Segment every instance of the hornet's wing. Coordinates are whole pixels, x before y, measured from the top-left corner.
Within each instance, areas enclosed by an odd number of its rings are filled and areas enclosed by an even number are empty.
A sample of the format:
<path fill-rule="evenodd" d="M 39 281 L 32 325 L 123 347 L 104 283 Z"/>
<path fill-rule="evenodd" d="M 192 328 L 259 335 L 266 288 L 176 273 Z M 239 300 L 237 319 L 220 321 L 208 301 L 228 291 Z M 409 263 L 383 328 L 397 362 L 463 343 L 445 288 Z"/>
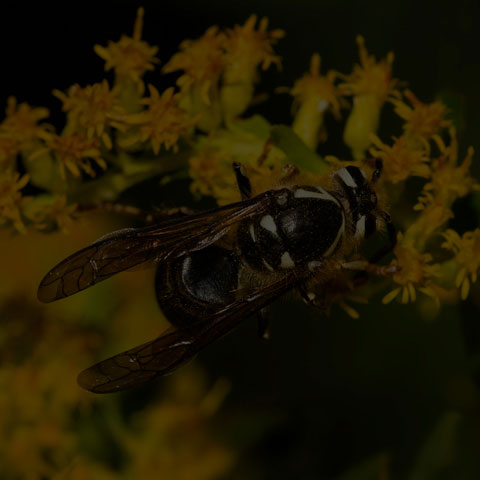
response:
<path fill-rule="evenodd" d="M 67 297 L 92 286 L 118 273 L 146 263 L 161 261 L 169 257 L 179 257 L 191 251 L 202 249 L 216 241 L 228 232 L 231 226 L 250 216 L 266 212 L 270 202 L 269 191 L 254 198 L 202 213 L 169 221 L 153 226 L 137 229 L 125 229 L 114 232 L 100 239 L 91 245 L 73 254 L 54 267 L 42 280 L 38 289 L 38 299 L 46 303 Z"/>
<path fill-rule="evenodd" d="M 116 355 L 93 366 L 81 372 L 78 378 L 79 385 L 85 389 L 95 393 L 110 393 L 129 389 L 140 385 L 159 376 L 170 372 L 193 357 L 201 350 L 216 339 L 221 337 L 238 325 L 242 320 L 260 309 L 289 290 L 304 279 L 304 275 L 288 271 L 282 278 L 271 283 L 240 299 L 236 300 L 213 315 L 210 321 L 195 329 L 189 330 L 183 330 L 172 328 L 167 329 L 161 336 L 154 340 Z"/>

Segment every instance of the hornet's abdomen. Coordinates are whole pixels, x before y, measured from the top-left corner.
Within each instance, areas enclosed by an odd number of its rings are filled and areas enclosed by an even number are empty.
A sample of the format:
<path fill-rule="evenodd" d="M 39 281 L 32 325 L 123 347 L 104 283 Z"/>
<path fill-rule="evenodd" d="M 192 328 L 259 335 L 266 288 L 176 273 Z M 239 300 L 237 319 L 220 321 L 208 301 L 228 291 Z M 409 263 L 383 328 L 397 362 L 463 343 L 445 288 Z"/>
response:
<path fill-rule="evenodd" d="M 309 262 L 328 257 L 340 246 L 345 230 L 345 217 L 343 208 L 339 201 L 329 192 L 320 187 L 304 186 L 298 186 L 291 190 L 283 189 L 276 192 L 277 203 L 276 208 L 269 214 L 263 215 L 245 222 L 240 226 L 238 234 L 238 242 L 241 253 L 249 264 L 255 269 L 274 271 L 280 269 L 289 269 L 303 266 Z"/>
<path fill-rule="evenodd" d="M 192 252 L 188 255 L 160 264 L 157 270 L 155 284 L 157 299 L 164 314 L 173 325 L 182 328 L 192 327 L 204 320 L 208 320 L 212 314 L 235 299 L 234 293 L 238 287 L 238 280 L 239 260 L 234 252 L 214 245 L 212 245 L 201 250 Z"/>

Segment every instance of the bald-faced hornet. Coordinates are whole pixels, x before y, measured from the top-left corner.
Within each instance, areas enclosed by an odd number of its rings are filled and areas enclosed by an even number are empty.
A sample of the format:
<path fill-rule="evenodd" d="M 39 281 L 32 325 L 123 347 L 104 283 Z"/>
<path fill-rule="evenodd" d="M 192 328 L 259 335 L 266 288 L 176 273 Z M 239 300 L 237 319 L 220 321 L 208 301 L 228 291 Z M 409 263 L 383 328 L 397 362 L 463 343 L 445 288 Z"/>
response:
<path fill-rule="evenodd" d="M 138 229 L 129 228 L 114 232 L 70 256 L 51 270 L 40 283 L 37 297 L 43 302 L 51 302 L 77 293 L 120 272 L 151 262 L 157 263 L 156 293 L 159 304 L 172 326 L 154 340 L 119 354 L 90 367 L 79 375 L 78 382 L 84 388 L 96 393 L 116 392 L 130 388 L 169 372 L 191 358 L 204 347 L 231 330 L 244 318 L 262 310 L 275 299 L 291 289 L 297 289 L 308 304 L 322 305 L 321 292 L 339 271 L 361 262 L 345 262 L 346 255 L 381 227 L 386 227 L 392 247 L 395 240 L 395 231 L 387 213 L 379 208 L 373 185 L 381 172 L 379 164 L 370 181 L 360 168 L 353 166 L 342 167 L 323 180 L 323 185 L 288 185 L 285 180 L 275 189 L 266 191 L 252 198 L 250 181 L 238 163 L 233 166 L 243 201 L 204 212 Z M 292 166 L 287 177 L 291 182 L 299 173 Z"/>

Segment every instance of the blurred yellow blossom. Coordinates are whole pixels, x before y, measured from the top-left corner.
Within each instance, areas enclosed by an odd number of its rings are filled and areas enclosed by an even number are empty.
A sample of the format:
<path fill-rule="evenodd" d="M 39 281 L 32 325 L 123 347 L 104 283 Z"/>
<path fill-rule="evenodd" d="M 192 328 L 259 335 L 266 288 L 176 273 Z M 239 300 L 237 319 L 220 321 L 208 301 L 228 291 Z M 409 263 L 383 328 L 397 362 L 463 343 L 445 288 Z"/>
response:
<path fill-rule="evenodd" d="M 219 126 L 222 119 L 221 109 L 219 101 L 219 81 L 225 65 L 225 53 L 224 49 L 226 37 L 224 33 L 218 31 L 218 27 L 214 26 L 208 29 L 203 36 L 196 40 L 185 40 L 180 45 L 180 52 L 175 54 L 163 68 L 163 72 L 168 73 L 183 69 L 184 73 L 177 79 L 177 84 L 181 89 L 181 98 L 178 105 L 194 116 L 199 115 L 198 127 L 205 131 L 210 131 Z"/>
<path fill-rule="evenodd" d="M 405 135 L 398 138 L 393 137 L 394 144 L 390 146 L 382 142 L 375 134 L 370 137 L 374 146 L 369 149 L 369 153 L 375 158 L 381 159 L 383 163 L 382 179 L 394 183 L 398 183 L 412 176 L 417 176 L 427 178 L 430 174 L 430 168 L 429 164 L 430 160 L 429 154 L 429 150 L 425 144 L 420 145 L 415 142 L 411 142 Z"/>
<path fill-rule="evenodd" d="M 456 287 L 460 289 L 462 299 L 465 300 L 469 293 L 470 287 L 470 283 L 476 283 L 478 271 L 480 267 L 480 229 L 478 228 L 473 231 L 467 232 L 461 236 L 455 231 L 451 229 L 446 230 L 443 235 L 446 241 L 441 246 L 453 252 L 455 256 L 455 261 L 459 270 L 455 282 Z"/>
<path fill-rule="evenodd" d="M 218 379 L 211 388 L 207 389 L 205 375 L 201 370 L 193 368 L 170 382 L 167 394 L 163 401 L 152 405 L 137 414 L 132 421 L 132 431 L 120 432 L 120 441 L 131 460 L 127 468 L 128 475 L 132 478 L 150 478 L 160 472 L 163 478 L 186 480 L 193 478 L 203 480 L 218 478 L 230 472 L 236 460 L 236 455 L 228 446 L 217 441 L 213 435 L 208 435 L 208 421 L 222 403 L 229 389 L 226 379 Z M 185 442 L 186 435 L 190 441 Z M 211 403 L 215 408 L 210 408 Z"/>
<path fill-rule="evenodd" d="M 307 145 L 314 150 L 322 137 L 326 135 L 323 126 L 323 115 L 327 110 L 331 110 L 337 119 L 340 117 L 340 109 L 342 105 L 341 98 L 342 92 L 335 85 L 335 81 L 338 76 L 337 72 L 333 71 L 329 71 L 326 75 L 320 75 L 320 55 L 317 53 L 311 56 L 310 72 L 306 74 L 296 81 L 290 92 L 294 99 L 294 107 L 295 115 L 292 128 Z"/>
<path fill-rule="evenodd" d="M 105 60 L 105 70 L 114 69 L 116 77 L 116 85 L 126 88 L 126 84 L 133 83 L 141 96 L 145 88 L 142 78 L 145 72 L 153 70 L 158 60 L 155 56 L 158 50 L 157 46 L 151 46 L 147 43 L 141 40 L 143 25 L 144 8 L 139 8 L 137 14 L 132 38 L 123 34 L 118 42 L 114 42 L 110 41 L 106 47 L 95 45 L 94 50 L 101 58 Z"/>
<path fill-rule="evenodd" d="M 173 149 L 174 153 L 178 151 L 178 147 L 177 143 L 180 137 L 188 132 L 199 118 L 192 118 L 182 109 L 178 107 L 179 94 L 174 94 L 174 88 L 170 87 L 161 94 L 158 91 L 154 86 L 149 85 L 150 97 L 141 100 L 142 105 L 146 105 L 147 108 L 140 113 L 116 117 L 132 127 L 120 141 L 122 147 L 127 148 L 134 146 L 138 143 L 150 141 L 153 153 L 158 154 L 162 145 L 166 150 Z"/>
<path fill-rule="evenodd" d="M 394 105 L 395 112 L 406 122 L 403 125 L 404 132 L 410 135 L 423 138 L 429 140 L 442 129 L 451 125 L 451 121 L 445 119 L 447 109 L 442 102 L 436 101 L 430 104 L 422 103 L 409 89 L 403 92 L 404 97 L 409 101 L 410 105 L 398 98 L 391 97 L 389 101 Z"/>
<path fill-rule="evenodd" d="M 67 124 L 63 134 L 68 134 L 72 132 L 82 132 L 89 141 L 94 137 L 101 139 L 103 143 L 108 149 L 112 149 L 112 141 L 108 131 L 111 126 L 121 130 L 123 126 L 120 122 L 116 121 L 114 117 L 124 113 L 123 109 L 119 106 L 118 93 L 118 88 L 110 89 L 107 81 L 104 80 L 100 83 L 89 85 L 83 88 L 78 85 L 72 85 L 68 90 L 66 94 L 58 90 L 54 90 L 53 94 L 61 100 L 63 104 L 63 109 L 67 114 Z"/>
<path fill-rule="evenodd" d="M 69 204 L 66 195 L 42 195 L 30 200 L 25 206 L 24 211 L 24 215 L 31 220 L 35 227 L 40 230 L 45 230 L 56 229 L 67 234 L 74 221 L 77 208 L 77 204 Z"/>
<path fill-rule="evenodd" d="M 194 155 L 189 158 L 190 174 L 192 179 L 191 190 L 195 195 L 201 195 L 212 196 L 217 199 L 219 205 L 227 204 L 240 199 L 233 172 L 232 165 L 232 160 L 227 153 L 216 149 L 210 146 L 207 146 L 198 150 Z M 232 200 L 232 194 L 236 197 Z"/>
<path fill-rule="evenodd" d="M 374 56 L 368 55 L 363 36 L 357 36 L 356 40 L 359 48 L 360 65 L 355 65 L 352 73 L 345 77 L 345 82 L 339 86 L 353 97 L 353 107 L 347 121 L 344 132 L 344 142 L 351 148 L 354 159 L 359 160 L 363 158 L 365 151 L 372 141 L 370 135 L 377 132 L 381 108 L 388 97 L 394 90 L 397 82 L 392 76 L 392 66 L 394 57 L 392 52 L 388 53 L 386 59 L 377 62 Z"/>
<path fill-rule="evenodd" d="M 20 190 L 23 189 L 29 180 L 29 176 L 26 174 L 22 176 L 17 172 L 5 171 L 7 172 L 0 172 L 0 224 L 11 222 L 17 231 L 25 233 L 25 227 L 21 217 L 20 209 L 25 200 Z"/>
<path fill-rule="evenodd" d="M 19 150 L 30 148 L 33 142 L 45 136 L 45 130 L 49 128 L 44 124 L 38 123 L 49 116 L 49 110 L 43 107 L 32 107 L 26 103 L 18 104 L 15 97 L 9 97 L 7 101 L 6 113 L 6 117 L 0 125 L 0 138 L 7 138 L 16 142 Z"/>
<path fill-rule="evenodd" d="M 16 141 L 11 138 L 7 137 L 7 138 L 2 137 L 0 132 L 0 169 L 4 170 L 15 167 L 15 161 L 17 156 L 19 152 L 19 146 Z"/>
<path fill-rule="evenodd" d="M 81 247 L 113 225 L 107 215 L 92 229 L 76 220 L 87 210 L 99 213 L 107 195 L 112 204 L 108 212 L 140 212 L 139 205 L 118 206 L 128 188 L 161 174 L 169 181 L 188 178 L 194 196 L 212 196 L 219 205 L 241 200 L 231 163 L 240 161 L 251 182 L 253 196 L 291 181 L 294 169 L 285 165 L 296 162 L 302 170 L 294 180 L 299 185 L 329 185 L 330 173 L 318 178 L 313 172 L 328 172 L 351 164 L 363 169 L 369 178 L 381 159 L 384 172 L 376 179 L 379 209 L 391 210 L 393 223 L 401 229 L 391 264 L 379 266 L 364 261 L 361 249 L 346 260 L 379 275 L 378 283 L 368 281 L 361 286 L 346 268 L 317 286 L 318 306 L 326 311 L 333 302 L 355 319 L 360 313 L 349 302 L 366 303 L 379 287 L 387 291 L 382 302 L 415 302 L 422 293 L 436 302 L 467 297 L 480 269 L 480 228 L 461 234 L 445 227 L 455 214 L 454 201 L 479 189 L 478 182 L 469 174 L 474 150 L 471 146 L 460 163 L 457 135 L 441 102 L 424 103 L 392 77 L 393 53 L 378 61 L 368 53 L 362 36 L 357 37 L 360 61 L 348 76 L 332 71 L 320 75 L 320 54 L 312 54 L 309 72 L 299 78 L 290 91 L 295 100 L 293 128 L 275 125 L 279 117 L 265 119 L 260 115 L 238 119 L 253 102 L 254 87 L 262 71 L 282 61 L 273 50 L 284 31 L 268 29 L 268 20 L 250 16 L 244 23 L 225 30 L 212 26 L 197 40 L 184 40 L 161 73 L 181 71 L 176 86 L 149 86 L 146 98 L 144 75 L 156 67 L 158 48 L 142 41 L 143 8 L 139 8 L 133 34 L 94 49 L 105 62 L 105 70 L 114 70 L 113 87 L 104 79 L 83 87 L 75 84 L 63 92 L 54 90 L 66 114 L 66 124 L 55 128 L 43 122 L 50 114 L 45 107 L 34 108 L 11 97 L 7 100 L 6 117 L 0 124 L 0 215 L 2 250 L 8 252 L 1 266 L 10 274 L 0 293 L 0 476 L 7 478 L 58 478 L 111 480 L 125 478 L 209 479 L 229 478 L 240 457 L 241 447 L 231 445 L 215 431 L 218 420 L 223 437 L 229 421 L 221 423 L 222 405 L 230 384 L 224 379 L 211 380 L 194 364 L 162 381 L 162 388 L 146 395 L 95 397 L 79 389 L 74 380 L 79 370 L 95 361 L 91 352 L 103 344 L 107 355 L 133 339 L 158 333 L 156 300 L 149 290 L 152 278 L 123 275 L 51 308 L 31 301 L 38 279 L 55 260 Z M 349 112 L 343 136 L 353 155 L 324 151 L 321 157 L 313 151 L 326 132 L 323 114 L 329 109 L 338 120 L 342 108 Z M 376 134 L 384 101 L 393 103 L 394 121 L 402 123 L 403 133 L 386 144 Z M 256 438 L 269 427 L 255 426 L 249 434 Z M 11 229 L 26 233 L 11 243 Z M 421 177 L 419 181 L 392 187 L 413 177 Z M 60 236 L 44 234 L 55 230 L 71 234 Z M 452 253 L 448 259 L 437 239 L 444 238 L 442 247 Z M 161 329 L 167 321 L 158 313 Z M 342 98 L 351 95 L 351 104 Z"/>
<path fill-rule="evenodd" d="M 91 401 L 70 379 L 74 378 L 79 361 L 86 361 L 85 345 L 86 337 L 80 330 L 74 331 L 52 319 L 48 321 L 40 314 L 38 307 L 27 299 L 17 298 L 0 304 L 3 322 L 3 333 L 0 338 L 2 367 L 0 371 L 0 461 L 4 478 L 52 478 L 55 472 L 70 460 L 78 446 L 75 432 L 69 426 L 73 420 L 73 411 L 80 413 L 88 409 Z M 63 382 L 61 389 L 58 382 Z"/>
<path fill-rule="evenodd" d="M 25 103 L 18 104 L 15 97 L 9 97 L 7 101 L 6 114 L 5 118 L 0 124 L 0 169 L 7 169 L 15 168 L 15 162 L 19 153 L 23 152 L 27 153 L 42 144 L 39 142 L 47 135 L 50 128 L 46 123 L 38 123 L 49 116 L 49 112 L 47 108 L 39 107 L 35 108 Z"/>
<path fill-rule="evenodd" d="M 62 178 L 66 180 L 66 171 L 70 172 L 75 178 L 80 178 L 82 171 L 92 177 L 95 177 L 95 171 L 91 165 L 92 161 L 105 170 L 107 167 L 106 163 L 102 157 L 99 148 L 99 141 L 96 139 L 89 139 L 78 133 L 74 133 L 69 136 L 60 136 L 56 134 L 52 134 L 47 137 L 45 141 L 45 147 L 40 148 L 32 153 L 29 160 L 34 160 L 42 156 L 47 153 L 51 152 L 57 161 Z"/>

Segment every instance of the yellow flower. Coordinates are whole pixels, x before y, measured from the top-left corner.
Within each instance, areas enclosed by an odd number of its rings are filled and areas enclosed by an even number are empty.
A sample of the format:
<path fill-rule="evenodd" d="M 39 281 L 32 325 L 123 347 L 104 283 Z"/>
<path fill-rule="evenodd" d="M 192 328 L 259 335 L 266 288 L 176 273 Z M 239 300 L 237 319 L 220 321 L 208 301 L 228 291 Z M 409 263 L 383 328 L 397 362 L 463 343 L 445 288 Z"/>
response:
<path fill-rule="evenodd" d="M 470 282 L 475 283 L 477 279 L 477 273 L 480 267 L 480 229 L 478 228 L 473 231 L 464 233 L 462 237 L 455 231 L 449 228 L 443 235 L 446 241 L 441 246 L 453 252 L 455 256 L 455 261 L 459 269 L 456 279 L 456 287 L 460 288 L 461 296 L 463 300 L 467 298 L 470 288 Z"/>
<path fill-rule="evenodd" d="M 180 45 L 180 52 L 174 55 L 164 67 L 163 72 L 167 73 L 182 69 L 185 73 L 177 79 L 177 84 L 181 89 L 181 98 L 179 105 L 186 110 L 193 116 L 201 114 L 198 127 L 205 131 L 211 131 L 221 123 L 221 114 L 219 100 L 219 80 L 225 64 L 224 44 L 226 39 L 225 34 L 218 32 L 218 27 L 214 26 L 208 29 L 203 36 L 196 40 L 185 40 Z"/>
<path fill-rule="evenodd" d="M 25 207 L 24 211 L 24 215 L 32 221 L 37 229 L 42 230 L 46 230 L 53 227 L 67 234 L 74 221 L 74 215 L 77 209 L 77 204 L 68 204 L 66 195 L 57 195 L 53 196 L 47 195 L 43 196 L 38 196 L 30 201 Z"/>
<path fill-rule="evenodd" d="M 179 70 L 186 72 L 177 80 L 177 84 L 183 89 L 195 84 L 200 91 L 202 99 L 207 106 L 210 102 L 209 92 L 211 87 L 217 83 L 224 66 L 224 45 L 226 37 L 223 33 L 218 33 L 218 26 L 212 26 L 207 30 L 203 36 L 196 40 L 185 40 L 180 45 L 180 52 L 174 55 L 162 69 L 165 74 Z"/>
<path fill-rule="evenodd" d="M 458 165 L 458 145 L 455 127 L 449 128 L 450 144 L 447 146 L 442 138 L 436 134 L 432 137 L 440 151 L 440 156 L 432 160 L 432 172 L 430 180 L 424 187 L 424 196 L 419 199 L 421 204 L 425 204 L 428 198 L 425 194 L 430 193 L 437 201 L 449 207 L 455 199 L 463 197 L 472 191 L 479 189 L 479 185 L 471 176 L 469 170 L 471 165 L 474 152 L 473 147 L 469 147 L 465 158 L 462 164 Z"/>
<path fill-rule="evenodd" d="M 175 153 L 178 151 L 177 141 L 180 137 L 188 132 L 199 118 L 190 118 L 186 112 L 177 106 L 179 98 L 179 94 L 174 94 L 174 88 L 170 87 L 160 95 L 157 89 L 149 84 L 150 97 L 142 99 L 141 103 L 148 107 L 140 113 L 117 117 L 119 120 L 123 121 L 133 127 L 133 131 L 127 132 L 127 136 L 119 141 L 122 147 L 128 148 L 139 142 L 143 142 L 150 141 L 154 153 L 158 154 L 162 144 L 168 151 L 171 147 Z"/>
<path fill-rule="evenodd" d="M 220 206 L 240 200 L 240 197 L 233 172 L 232 165 L 232 160 L 227 153 L 208 146 L 198 150 L 196 154 L 189 158 L 190 174 L 192 179 L 191 190 L 194 195 L 214 196 Z"/>
<path fill-rule="evenodd" d="M 11 221 L 14 227 L 21 233 L 25 233 L 25 227 L 22 220 L 20 209 L 26 199 L 21 195 L 23 194 L 19 191 L 25 187 L 29 180 L 29 176 L 27 175 L 20 176 L 18 172 L 7 171 L 0 173 L 0 225 Z"/>
<path fill-rule="evenodd" d="M 356 39 L 359 49 L 360 65 L 355 65 L 352 73 L 346 77 L 346 82 L 340 86 L 345 89 L 355 96 L 366 95 L 374 95 L 381 106 L 386 100 L 389 94 L 392 93 L 397 82 L 392 76 L 392 67 L 394 56 L 392 52 L 388 53 L 386 59 L 377 62 L 374 56 L 368 54 L 363 37 L 359 35 Z"/>
<path fill-rule="evenodd" d="M 346 81 L 339 87 L 354 96 L 353 107 L 346 124 L 344 132 L 344 142 L 351 148 L 354 159 L 359 160 L 364 157 L 364 152 L 371 143 L 370 136 L 378 130 L 380 111 L 389 94 L 393 92 L 397 81 L 392 76 L 393 52 L 389 53 L 385 60 L 377 62 L 375 57 L 369 55 L 365 47 L 363 36 L 357 36 L 357 42 L 359 49 L 360 65 L 355 65 L 352 73 L 346 77 Z"/>
<path fill-rule="evenodd" d="M 159 48 L 155 46 L 151 46 L 147 43 L 141 40 L 144 9 L 140 7 L 137 12 L 137 17 L 135 22 L 133 36 L 122 35 L 118 42 L 109 42 L 107 48 L 96 44 L 94 47 L 95 52 L 106 62 L 105 67 L 106 71 L 114 68 L 117 84 L 132 83 L 136 86 L 139 93 L 143 94 L 145 88 L 142 78 L 145 73 L 154 69 L 154 64 L 159 61 L 155 56 Z"/>
<path fill-rule="evenodd" d="M 91 165 L 92 161 L 105 170 L 107 166 L 100 153 L 98 140 L 94 138 L 90 140 L 79 134 L 73 133 L 72 135 L 66 136 L 60 136 L 56 134 L 49 135 L 45 140 L 45 147 L 37 150 L 33 152 L 29 159 L 34 160 L 51 151 L 57 160 L 62 178 L 66 180 L 66 171 L 69 171 L 75 178 L 80 178 L 82 171 L 92 177 L 95 177 L 95 171 Z"/>
<path fill-rule="evenodd" d="M 408 89 L 403 94 L 409 102 L 411 106 L 399 99 L 395 98 L 390 98 L 390 102 L 395 106 L 394 110 L 399 116 L 405 120 L 403 128 L 407 134 L 420 137 L 429 140 L 443 128 L 451 126 L 451 122 L 445 119 L 447 109 L 441 101 L 436 101 L 430 104 L 425 104 L 418 100 L 416 96 Z"/>
<path fill-rule="evenodd" d="M 248 106 L 252 100 L 254 85 L 257 79 L 257 69 L 260 65 L 264 71 L 273 63 L 280 67 L 280 57 L 274 55 L 272 47 L 276 41 L 284 36 L 284 32 L 280 30 L 267 31 L 268 19 L 263 17 L 260 21 L 258 30 L 254 29 L 257 19 L 256 15 L 251 15 L 242 27 L 238 25 L 232 29 L 228 29 L 226 33 L 227 38 L 225 43 L 226 57 L 226 66 L 223 76 L 224 84 L 221 91 L 221 101 L 225 118 L 227 122 L 239 116 Z"/>
<path fill-rule="evenodd" d="M 421 210 L 420 216 L 410 225 L 405 234 L 405 237 L 410 241 L 414 242 L 417 247 L 423 249 L 427 241 L 432 235 L 435 232 L 454 216 L 450 208 L 441 203 L 436 201 L 432 198 L 428 203 L 422 204 L 417 204 L 414 208 L 414 210 Z"/>
<path fill-rule="evenodd" d="M 283 38 L 285 34 L 283 30 L 278 29 L 267 32 L 268 20 L 265 16 L 261 20 L 257 31 L 255 25 L 257 21 L 256 15 L 251 15 L 247 20 L 243 26 L 236 25 L 233 29 L 227 29 L 227 36 L 226 47 L 228 67 L 226 74 L 226 78 L 227 82 L 234 78 L 238 80 L 242 79 L 243 75 L 254 71 L 261 63 L 261 68 L 266 71 L 272 62 L 280 66 L 280 57 L 274 55 L 272 46 L 279 39 Z"/>
<path fill-rule="evenodd" d="M 53 94 L 59 98 L 63 103 L 63 111 L 67 112 L 68 124 L 67 122 L 66 133 L 76 132 L 85 134 L 87 139 L 100 138 L 108 149 L 112 149 L 112 144 L 111 139 L 107 131 L 109 127 L 115 127 L 119 129 L 124 129 L 123 125 L 113 119 L 113 116 L 125 113 L 119 105 L 117 88 L 110 90 L 108 83 L 105 79 L 104 82 L 86 86 L 84 89 L 77 84 L 70 87 L 66 94 L 58 90 L 54 90 Z"/>
<path fill-rule="evenodd" d="M 397 183 L 406 180 L 409 176 L 429 177 L 430 173 L 429 161 L 430 161 L 428 145 L 410 141 L 408 137 L 404 136 L 397 138 L 393 137 L 395 143 L 391 146 L 383 143 L 376 135 L 372 135 L 373 147 L 369 149 L 369 153 L 375 158 L 380 158 L 383 162 L 383 167 L 382 178 L 388 182 Z"/>
<path fill-rule="evenodd" d="M 398 237 L 398 242 L 394 250 L 395 260 L 391 263 L 400 267 L 399 271 L 393 275 L 393 281 L 400 285 L 384 296 L 382 302 L 385 304 L 390 302 L 399 296 L 401 303 L 415 302 L 416 298 L 416 289 L 438 300 L 432 278 L 439 276 L 439 266 L 431 263 L 433 259 L 432 255 L 428 253 L 422 253 L 414 247 L 413 243 L 403 240 L 403 237 L 399 232 Z"/>
<path fill-rule="evenodd" d="M 55 473 L 79 453 L 79 445 L 75 433 L 71 428 L 73 419 L 87 408 L 92 400 L 80 390 L 73 380 L 80 364 L 88 361 L 86 347 L 93 336 L 77 329 L 73 331 L 64 324 L 60 327 L 57 319 L 45 317 L 42 310 L 30 303 L 29 297 L 18 296 L 3 303 L 1 313 L 3 324 L 1 342 L 0 399 L 0 460 L 3 478 L 55 478 Z M 35 392 L 35 395 L 25 395 L 26 391 Z M 63 388 L 58 388 L 61 381 Z"/>
<path fill-rule="evenodd" d="M 330 109 L 337 118 L 340 116 L 341 98 L 341 92 L 334 84 L 337 77 L 337 73 L 333 71 L 329 71 L 325 76 L 320 75 L 320 58 L 319 54 L 314 54 L 311 59 L 310 68 L 310 72 L 305 75 L 296 81 L 290 92 L 294 97 L 294 107 L 296 111 L 293 125 L 293 129 L 304 141 L 309 146 L 314 150 L 319 142 L 322 132 L 324 112 Z"/>
<path fill-rule="evenodd" d="M 16 158 L 19 152 L 19 146 L 16 141 L 10 138 L 6 137 L 6 138 L 2 137 L 0 132 L 0 170 L 2 171 L 14 167 Z"/>
<path fill-rule="evenodd" d="M 226 477 L 234 466 L 238 456 L 210 431 L 211 419 L 223 402 L 229 390 L 229 382 L 225 379 L 219 379 L 209 390 L 206 385 L 206 379 L 197 368 L 191 373 L 176 375 L 169 384 L 169 388 L 162 402 L 158 402 L 148 406 L 134 416 L 131 428 L 119 432 L 117 439 L 130 460 L 125 467 L 126 478 L 140 478 L 192 479 L 205 480 Z M 190 441 L 184 441 L 178 431 L 186 433 Z"/>
<path fill-rule="evenodd" d="M 48 127 L 44 124 L 39 125 L 40 121 L 48 117 L 49 113 L 48 109 L 41 107 L 33 108 L 26 103 L 17 104 L 16 97 L 9 97 L 7 101 L 6 117 L 0 125 L 0 139 L 2 143 L 7 141 L 11 143 L 9 149 L 13 153 L 13 141 L 16 145 L 16 151 L 18 152 L 24 149 L 31 148 L 35 141 L 44 138 Z"/>
<path fill-rule="evenodd" d="M 199 144 L 194 155 L 189 159 L 190 167 L 190 174 L 193 179 L 192 188 L 193 193 L 213 196 L 220 206 L 240 200 L 240 195 L 232 166 L 235 161 L 242 164 L 251 183 L 253 195 L 259 194 L 275 185 L 283 174 L 281 167 L 285 162 L 285 156 L 281 151 L 255 136 L 240 130 L 219 130 L 215 137 L 207 139 Z"/>

